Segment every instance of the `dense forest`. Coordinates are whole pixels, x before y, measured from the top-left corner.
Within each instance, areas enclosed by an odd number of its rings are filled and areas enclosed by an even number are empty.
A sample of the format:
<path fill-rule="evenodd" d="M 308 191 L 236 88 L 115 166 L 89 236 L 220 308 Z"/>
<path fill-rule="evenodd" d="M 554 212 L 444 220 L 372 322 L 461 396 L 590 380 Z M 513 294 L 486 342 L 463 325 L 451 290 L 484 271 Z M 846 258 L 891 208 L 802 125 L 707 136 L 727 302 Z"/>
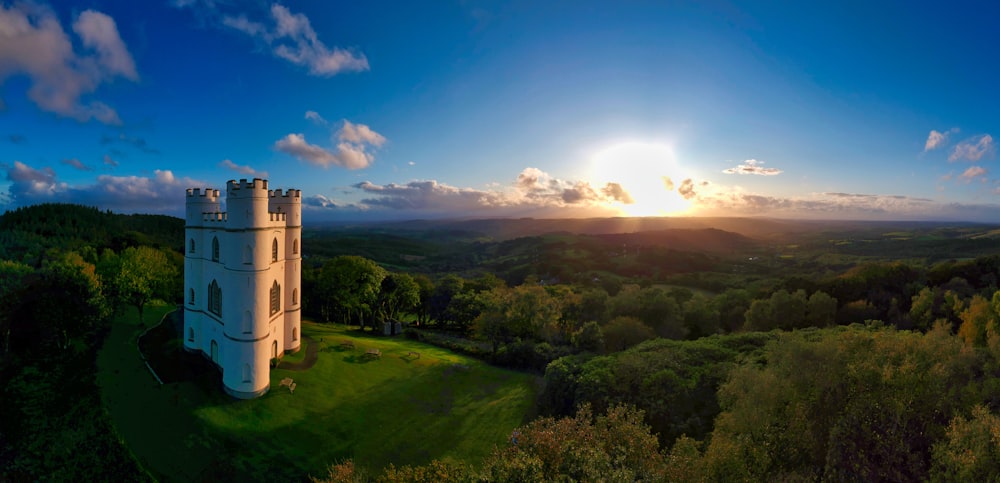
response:
<path fill-rule="evenodd" d="M 337 462 L 323 478 L 333 481 L 533 481 L 559 479 L 716 481 L 743 480 L 983 481 L 1000 479 L 1000 264 L 996 227 L 980 225 L 842 223 L 829 225 L 763 220 L 670 220 L 661 222 L 616 220 L 501 220 L 312 228 L 304 231 L 303 302 L 306 315 L 319 322 L 347 324 L 378 333 L 386 321 L 404 321 L 406 336 L 539 376 L 538 419 L 512 431 L 512 443 L 472 466 L 441 462 L 375 471 Z M 72 205 L 41 205 L 9 212 L 0 219 L 0 328 L 2 332 L 0 463 L 3 479 L 149 478 L 114 433 L 94 383 L 94 360 L 115 310 L 129 305 L 139 309 L 155 300 L 179 302 L 184 221 L 169 217 L 114 214 Z"/>

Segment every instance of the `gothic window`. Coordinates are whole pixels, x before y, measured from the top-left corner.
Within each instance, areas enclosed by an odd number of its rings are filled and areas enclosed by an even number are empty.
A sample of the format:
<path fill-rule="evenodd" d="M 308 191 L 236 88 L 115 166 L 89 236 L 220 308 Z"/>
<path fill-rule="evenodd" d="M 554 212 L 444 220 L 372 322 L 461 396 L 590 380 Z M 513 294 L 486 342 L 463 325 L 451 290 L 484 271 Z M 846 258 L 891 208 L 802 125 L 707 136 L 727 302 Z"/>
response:
<path fill-rule="evenodd" d="M 280 311 L 280 286 L 275 280 L 270 291 L 270 315 L 274 315 Z"/>
<path fill-rule="evenodd" d="M 195 242 L 192 237 L 192 239 L 189 240 L 189 251 L 190 253 L 194 253 L 195 251 Z"/>
<path fill-rule="evenodd" d="M 188 341 L 193 342 L 194 340 L 194 332 L 193 328 L 189 328 L 188 331 Z"/>
<path fill-rule="evenodd" d="M 297 239 L 294 239 L 293 242 L 293 254 L 298 254 L 299 252 L 299 244 Z"/>
<path fill-rule="evenodd" d="M 278 260 L 278 242 L 276 238 L 275 238 L 272 243 L 272 262 L 277 262 Z"/>
<path fill-rule="evenodd" d="M 217 237 L 213 237 L 212 246 L 212 261 L 218 262 L 220 258 L 220 253 L 219 242 Z"/>
<path fill-rule="evenodd" d="M 216 280 L 213 280 L 208 288 L 208 310 L 216 315 L 221 317 L 221 289 Z"/>
<path fill-rule="evenodd" d="M 192 287 L 190 290 L 189 288 L 189 304 L 193 305 L 194 303 L 195 305 L 195 291 Z"/>
<path fill-rule="evenodd" d="M 292 302 L 293 306 L 297 304 L 298 304 L 298 302 L 297 289 L 293 289 L 292 296 Z"/>

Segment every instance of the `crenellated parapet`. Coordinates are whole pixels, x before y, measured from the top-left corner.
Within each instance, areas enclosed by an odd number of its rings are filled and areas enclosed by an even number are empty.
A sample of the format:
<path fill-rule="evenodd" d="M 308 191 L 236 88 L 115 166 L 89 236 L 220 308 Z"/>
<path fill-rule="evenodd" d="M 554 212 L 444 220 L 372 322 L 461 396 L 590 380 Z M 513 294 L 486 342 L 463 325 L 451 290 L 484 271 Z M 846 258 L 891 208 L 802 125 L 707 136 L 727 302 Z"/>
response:
<path fill-rule="evenodd" d="M 211 198 L 207 201 L 211 201 L 213 202 L 217 201 L 220 195 L 220 191 L 216 189 L 207 188 L 203 191 L 199 188 L 190 188 L 186 190 L 188 198 L 196 197 L 205 198 Z"/>
<path fill-rule="evenodd" d="M 301 202 L 301 190 L 295 189 L 289 189 L 283 193 L 281 188 L 275 190 L 269 191 L 269 196 L 272 198 L 282 198 L 290 202 Z"/>
<path fill-rule="evenodd" d="M 249 182 L 245 179 L 227 181 L 227 199 L 230 200 L 242 198 L 253 198 L 268 197 L 269 193 L 268 186 L 268 181 L 260 178 L 255 178 Z"/>

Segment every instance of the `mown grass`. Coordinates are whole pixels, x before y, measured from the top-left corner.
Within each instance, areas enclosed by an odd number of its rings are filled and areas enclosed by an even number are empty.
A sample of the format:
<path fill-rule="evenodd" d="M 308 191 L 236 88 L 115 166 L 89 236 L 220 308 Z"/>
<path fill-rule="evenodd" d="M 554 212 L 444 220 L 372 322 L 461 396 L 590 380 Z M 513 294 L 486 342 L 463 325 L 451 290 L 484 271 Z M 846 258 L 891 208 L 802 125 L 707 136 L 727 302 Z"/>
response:
<path fill-rule="evenodd" d="M 271 374 L 271 391 L 261 398 L 238 402 L 222 393 L 220 375 L 211 371 L 190 380 L 159 385 L 145 368 L 136 349 L 135 338 L 141 330 L 132 311 L 118 319 L 99 357 L 99 378 L 104 402 L 125 442 L 153 474 L 167 480 L 237 479 L 248 480 L 301 480 L 308 474 L 321 475 L 327 465 L 350 457 L 361 466 L 376 470 L 388 464 L 423 464 L 434 458 L 476 465 L 496 445 L 504 444 L 512 429 L 524 422 L 533 409 L 537 381 L 533 376 L 502 369 L 416 341 L 367 335 L 338 326 L 303 323 L 303 335 L 317 341 L 321 351 L 314 367 L 301 371 L 274 369 Z M 147 309 L 146 321 L 158 320 L 169 308 Z M 287 376 L 295 380 L 297 387 L 293 395 L 278 383 Z M 367 348 L 381 349 L 382 359 L 370 360 L 363 357 Z M 305 350 L 286 356 L 285 361 L 302 361 Z M 340 342 L 352 340 L 355 349 L 343 349 Z"/>

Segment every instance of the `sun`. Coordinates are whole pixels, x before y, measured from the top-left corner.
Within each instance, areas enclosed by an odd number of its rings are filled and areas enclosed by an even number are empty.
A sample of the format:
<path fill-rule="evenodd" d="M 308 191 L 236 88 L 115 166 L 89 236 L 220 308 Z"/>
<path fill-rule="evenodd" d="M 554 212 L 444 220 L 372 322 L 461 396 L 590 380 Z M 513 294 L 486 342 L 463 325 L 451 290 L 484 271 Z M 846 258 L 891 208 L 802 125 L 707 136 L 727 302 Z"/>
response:
<path fill-rule="evenodd" d="M 631 216 L 658 216 L 682 214 L 690 208 L 690 202 L 682 197 L 677 191 L 677 184 L 688 177 L 677 163 L 671 146 L 660 144 L 636 142 L 628 142 L 611 146 L 592 155 L 590 179 L 594 185 L 603 186 L 608 182 L 619 183 L 631 196 L 633 203 L 622 203 L 619 207 L 624 214 Z"/>

